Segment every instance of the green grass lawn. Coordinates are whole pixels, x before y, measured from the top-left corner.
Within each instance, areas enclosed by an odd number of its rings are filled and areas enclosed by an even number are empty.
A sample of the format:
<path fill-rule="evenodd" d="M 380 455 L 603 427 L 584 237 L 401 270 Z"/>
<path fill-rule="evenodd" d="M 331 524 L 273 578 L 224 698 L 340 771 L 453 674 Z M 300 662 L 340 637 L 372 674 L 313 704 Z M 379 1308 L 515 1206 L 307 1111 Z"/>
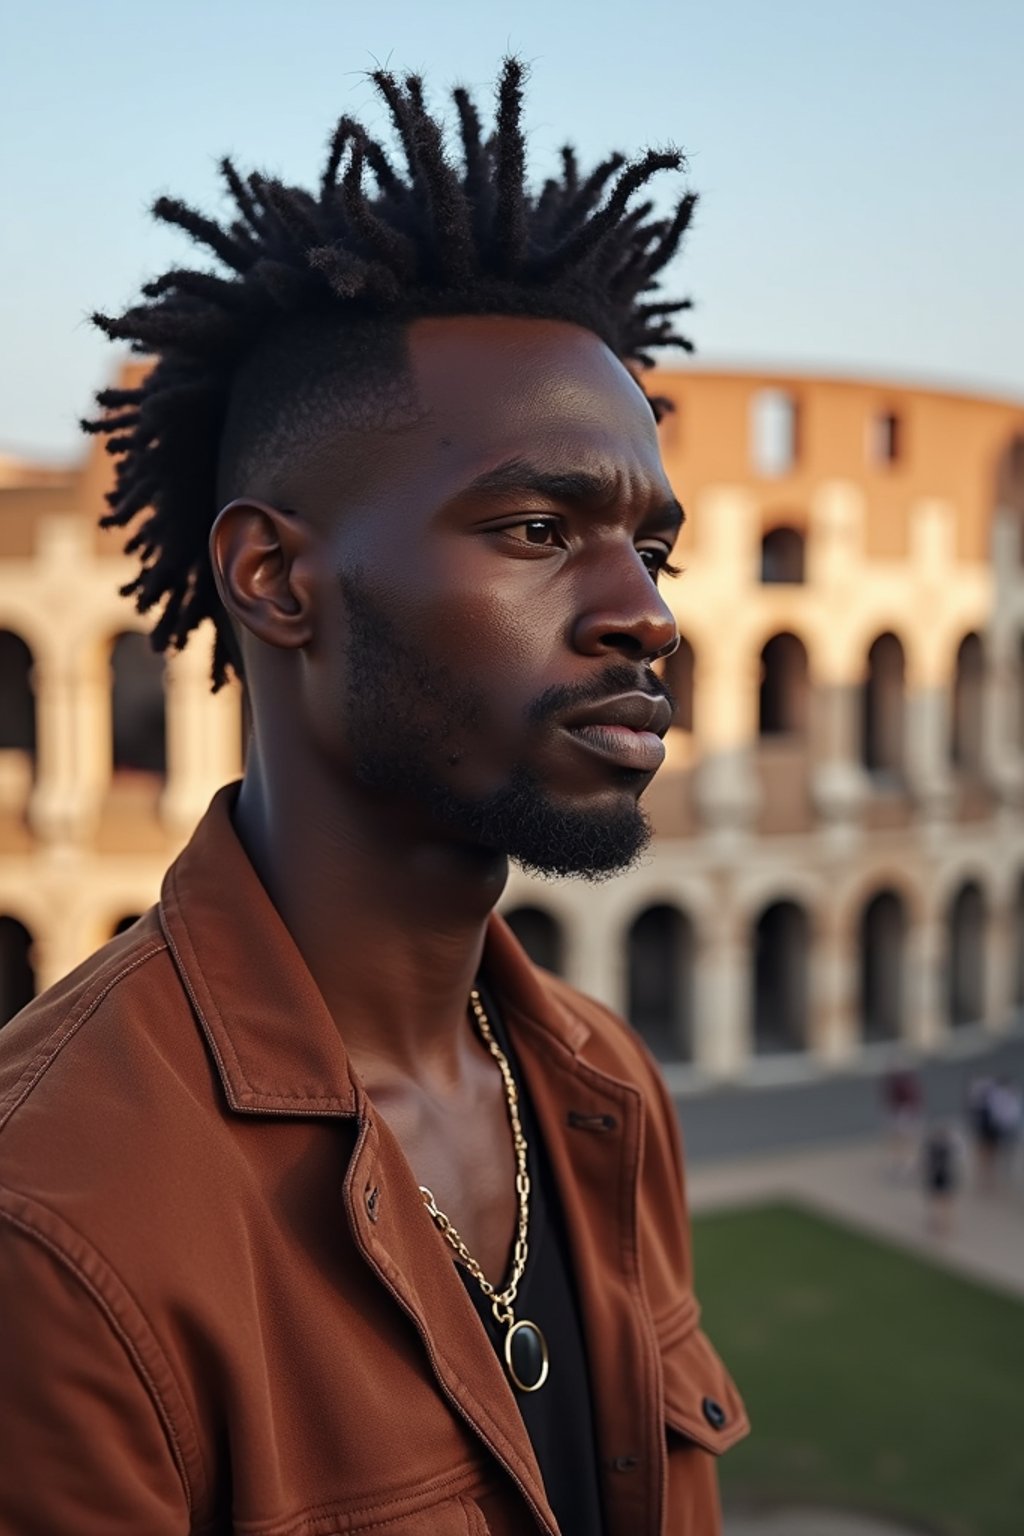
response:
<path fill-rule="evenodd" d="M 1021 1536 L 1024 1531 L 1024 1305 L 795 1207 L 776 1205 L 699 1217 L 693 1222 L 697 1277 L 707 1331 L 726 1360 L 746 1400 L 753 1423 L 752 1435 L 723 1458 L 721 1470 L 725 1501 L 816 1503 L 902 1516 L 946 1536 Z"/>

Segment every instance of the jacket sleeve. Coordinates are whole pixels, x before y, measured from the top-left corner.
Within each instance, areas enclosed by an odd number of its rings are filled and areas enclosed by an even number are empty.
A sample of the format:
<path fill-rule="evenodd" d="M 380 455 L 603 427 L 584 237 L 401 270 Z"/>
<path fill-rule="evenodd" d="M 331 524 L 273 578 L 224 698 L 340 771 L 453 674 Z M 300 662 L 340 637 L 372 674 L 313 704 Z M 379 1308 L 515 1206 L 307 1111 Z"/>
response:
<path fill-rule="evenodd" d="M 184 1536 L 192 1529 L 187 1492 L 162 1417 L 115 1322 L 83 1276 L 34 1233 L 0 1218 L 0 1502 L 0 1536 L 174 1536 Z"/>

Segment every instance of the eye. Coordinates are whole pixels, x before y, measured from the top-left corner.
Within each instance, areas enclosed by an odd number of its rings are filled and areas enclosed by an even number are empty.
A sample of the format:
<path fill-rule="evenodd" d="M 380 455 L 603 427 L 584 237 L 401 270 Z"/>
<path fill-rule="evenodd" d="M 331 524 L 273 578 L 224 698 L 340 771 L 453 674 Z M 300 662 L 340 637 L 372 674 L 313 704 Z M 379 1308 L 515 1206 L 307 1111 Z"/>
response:
<path fill-rule="evenodd" d="M 670 549 L 664 545 L 658 544 L 639 547 L 638 551 L 653 579 L 657 580 L 659 576 L 675 577 L 681 574 L 680 568 L 670 563 L 669 559 Z"/>
<path fill-rule="evenodd" d="M 557 519 L 542 517 L 534 517 L 506 527 L 501 531 L 534 546 L 552 546 L 561 547 L 562 541 Z"/>

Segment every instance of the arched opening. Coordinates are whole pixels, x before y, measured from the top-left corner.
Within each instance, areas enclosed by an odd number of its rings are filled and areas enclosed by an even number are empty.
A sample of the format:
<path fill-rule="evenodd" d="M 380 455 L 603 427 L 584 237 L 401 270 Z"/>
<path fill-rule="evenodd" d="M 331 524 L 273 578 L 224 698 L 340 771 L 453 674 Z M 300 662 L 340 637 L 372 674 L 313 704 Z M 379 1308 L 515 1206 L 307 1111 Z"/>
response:
<path fill-rule="evenodd" d="M 762 650 L 759 704 L 759 731 L 761 735 L 799 735 L 804 733 L 807 722 L 809 685 L 807 652 L 802 642 L 793 634 L 783 633 L 772 637 Z"/>
<path fill-rule="evenodd" d="M 162 658 L 153 652 L 147 636 L 136 632 L 124 632 L 115 637 L 111 649 L 112 695 L 112 753 L 114 774 L 164 775 L 166 771 L 166 744 L 164 670 Z"/>
<path fill-rule="evenodd" d="M 761 548 L 761 581 L 765 584 L 802 584 L 805 580 L 805 541 L 803 533 L 793 527 L 781 526 L 771 530 L 763 536 Z"/>
<path fill-rule="evenodd" d="M 502 914 L 524 949 L 534 963 L 556 974 L 562 974 L 564 961 L 562 932 L 559 922 L 547 911 L 539 907 L 526 905 L 515 908 Z"/>
<path fill-rule="evenodd" d="M 29 647 L 20 636 L 9 630 L 0 630 L 0 751 L 16 751 L 34 756 L 36 745 L 35 703 L 32 680 L 33 657 Z"/>
<path fill-rule="evenodd" d="M 139 919 L 140 914 L 136 913 L 131 913 L 123 916 L 116 922 L 111 931 L 112 938 L 120 935 L 124 933 L 134 925 Z"/>
<path fill-rule="evenodd" d="M 902 1033 L 904 993 L 904 955 L 907 923 L 903 900 L 896 891 L 886 890 L 877 893 L 864 908 L 860 924 L 860 1014 L 863 1039 L 869 1042 L 899 1039 Z"/>
<path fill-rule="evenodd" d="M 983 763 L 983 727 L 985 662 L 983 645 L 978 633 L 970 633 L 962 640 L 957 654 L 952 714 L 951 761 L 956 768 L 967 774 L 980 774 Z"/>
<path fill-rule="evenodd" d="M 751 402 L 751 455 L 755 471 L 761 475 L 778 476 L 795 467 L 799 448 L 799 420 L 797 403 L 793 396 L 781 389 L 762 389 L 754 395 Z"/>
<path fill-rule="evenodd" d="M 895 635 L 886 632 L 875 640 L 868 653 L 867 674 L 863 695 L 863 761 L 866 768 L 876 775 L 897 780 L 902 777 L 904 754 L 905 666 L 903 646 Z"/>
<path fill-rule="evenodd" d="M 28 929 L 18 920 L 9 916 L 0 916 L 0 1025 L 5 1024 L 30 1002 L 35 994 L 35 978 L 32 960 L 32 940 Z"/>
<path fill-rule="evenodd" d="M 903 456 L 902 425 L 900 417 L 893 411 L 876 412 L 869 420 L 868 429 L 868 460 L 871 465 L 878 467 L 890 467 L 898 463 Z"/>
<path fill-rule="evenodd" d="M 693 731 L 695 658 L 692 646 L 683 636 L 676 651 L 661 664 L 661 673 L 673 699 L 674 709 L 672 727 L 688 732 Z"/>
<path fill-rule="evenodd" d="M 695 937 L 692 919 L 673 906 L 659 903 L 642 911 L 631 924 L 628 935 L 628 1015 L 630 1021 L 658 1057 L 664 1060 L 691 1060 Z"/>
<path fill-rule="evenodd" d="M 762 913 L 756 925 L 754 942 L 754 1040 L 756 1053 L 766 1055 L 805 1049 L 808 1035 L 809 975 L 809 923 L 804 909 L 794 902 L 782 901 L 771 905 Z"/>
<path fill-rule="evenodd" d="M 980 887 L 976 882 L 967 882 L 959 889 L 950 906 L 948 922 L 949 932 L 948 953 L 949 957 L 948 1004 L 949 1021 L 954 1027 L 982 1022 L 985 1005 L 985 970 L 986 902 Z"/>
<path fill-rule="evenodd" d="M 23 810 L 33 777 L 36 746 L 36 716 L 33 686 L 33 658 L 29 647 L 20 636 L 9 630 L 0 630 L 0 812 Z"/>

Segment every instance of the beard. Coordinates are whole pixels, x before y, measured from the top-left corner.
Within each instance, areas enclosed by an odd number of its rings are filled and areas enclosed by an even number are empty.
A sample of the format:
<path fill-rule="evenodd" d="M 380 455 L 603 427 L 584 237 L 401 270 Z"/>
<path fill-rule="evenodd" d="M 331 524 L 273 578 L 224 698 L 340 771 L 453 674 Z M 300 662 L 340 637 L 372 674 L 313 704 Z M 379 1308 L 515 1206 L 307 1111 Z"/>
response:
<path fill-rule="evenodd" d="M 523 763 L 513 764 L 505 785 L 478 797 L 458 793 L 441 775 L 438 764 L 456 765 L 461 756 L 460 743 L 485 729 L 488 701 L 485 693 L 468 691 L 443 665 L 429 661 L 405 640 L 387 614 L 378 607 L 361 580 L 350 573 L 339 578 L 344 593 L 348 622 L 348 663 L 347 732 L 356 780 L 368 790 L 413 801 L 442 827 L 478 847 L 508 857 L 529 874 L 550 878 L 573 876 L 597 882 L 634 866 L 652 838 L 649 820 L 636 801 L 628 797 L 612 808 L 588 809 L 561 803 Z M 523 724 L 538 725 L 564 709 L 604 698 L 619 689 L 636 688 L 637 668 L 612 663 L 596 685 L 549 689 L 530 705 Z M 636 781 L 637 774 L 620 769 L 623 785 Z"/>

